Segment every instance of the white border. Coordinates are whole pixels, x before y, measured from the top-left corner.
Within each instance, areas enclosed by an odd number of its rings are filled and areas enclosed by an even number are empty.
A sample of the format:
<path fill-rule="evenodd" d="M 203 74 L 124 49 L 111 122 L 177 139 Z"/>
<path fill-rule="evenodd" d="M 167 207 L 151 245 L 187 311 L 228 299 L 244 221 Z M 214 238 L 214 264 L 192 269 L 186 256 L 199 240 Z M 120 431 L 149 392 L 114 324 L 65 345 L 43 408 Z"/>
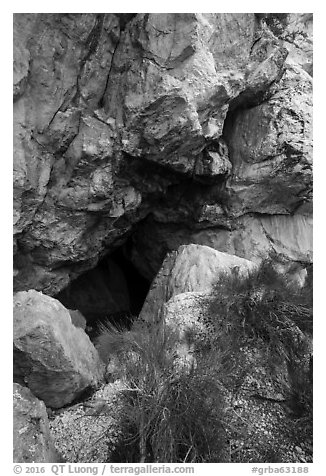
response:
<path fill-rule="evenodd" d="M 314 158 L 315 162 L 314 181 L 314 250 L 316 256 L 314 270 L 314 357 L 314 464 L 309 466 L 309 474 L 325 475 L 326 469 L 322 468 L 325 455 L 324 443 L 325 439 L 325 408 L 324 403 L 325 359 L 326 335 L 325 322 L 324 279 L 325 269 L 323 265 L 325 235 L 323 226 L 325 221 L 324 194 L 326 176 L 325 169 L 324 137 L 326 133 L 325 108 L 325 37 L 326 17 L 322 2 L 284 1 L 274 1 L 270 3 L 255 1 L 241 3 L 237 1 L 218 2 L 206 1 L 195 2 L 183 1 L 167 1 L 160 3 L 152 1 L 140 1 L 136 3 L 123 1 L 115 2 L 101 1 L 83 2 L 58 0 L 52 3 L 41 1 L 16 1 L 1 6 L 1 78 L 2 108 L 0 116 L 1 122 L 1 149 L 0 170 L 1 184 L 0 190 L 1 218 L 1 284 L 2 335 L 1 356 L 1 364 L 2 389 L 0 393 L 2 414 L 1 423 L 2 436 L 0 447 L 0 464 L 5 463 L 1 474 L 12 474 L 12 348 L 11 344 L 12 338 L 12 230 L 12 163 L 12 13 L 17 12 L 95 12 L 132 12 L 136 9 L 141 12 L 213 12 L 217 10 L 222 13 L 229 12 L 259 12 L 271 9 L 275 12 L 314 12 L 314 18 Z M 196 465 L 196 474 L 220 474 L 224 476 L 231 474 L 249 475 L 252 465 L 245 464 L 208 464 Z"/>

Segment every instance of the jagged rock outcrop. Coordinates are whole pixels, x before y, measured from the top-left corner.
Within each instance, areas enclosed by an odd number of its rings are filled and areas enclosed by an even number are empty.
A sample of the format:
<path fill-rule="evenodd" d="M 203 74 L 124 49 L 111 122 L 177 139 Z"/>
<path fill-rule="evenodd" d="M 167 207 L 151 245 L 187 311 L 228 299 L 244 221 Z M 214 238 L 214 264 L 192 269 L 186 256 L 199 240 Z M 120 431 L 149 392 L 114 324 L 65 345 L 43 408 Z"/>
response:
<path fill-rule="evenodd" d="M 255 264 L 251 261 L 247 260 L 220 252 L 206 246 L 193 245 L 180 246 L 177 251 L 173 252 L 166 257 L 159 272 L 153 282 L 139 317 L 140 319 L 151 323 L 160 321 L 162 314 L 164 304 L 176 295 L 188 292 L 209 291 L 213 289 L 223 277 L 230 276 L 233 271 L 239 273 L 240 276 L 248 276 L 248 273 L 255 268 Z"/>
<path fill-rule="evenodd" d="M 15 291 L 34 288 L 54 296 L 84 271 L 93 268 L 104 255 L 121 245 L 131 234 L 138 233 L 131 253 L 133 260 L 146 276 L 152 278 L 157 272 L 166 252 L 201 235 L 201 242 L 222 251 L 252 259 L 273 249 L 286 260 L 303 264 L 311 261 L 310 223 L 311 181 L 311 129 L 312 17 L 306 14 L 122 14 L 87 14 L 14 14 L 14 92 L 15 142 L 14 181 Z M 154 258 L 152 243 L 170 241 L 171 228 L 182 241 L 158 249 Z M 291 241 L 286 230 L 299 230 Z"/>
<path fill-rule="evenodd" d="M 58 301 L 34 290 L 16 293 L 14 299 L 14 381 L 28 387 L 35 396 L 43 400 L 48 407 L 59 408 L 71 402 L 78 397 L 88 388 L 95 387 L 104 379 L 104 365 L 101 361 L 96 350 L 83 330 L 74 326 L 71 322 L 69 311 Z"/>
<path fill-rule="evenodd" d="M 62 460 L 56 452 L 52 438 L 50 434 L 49 423 L 46 408 L 43 402 L 36 398 L 29 389 L 14 382 L 13 390 L 13 463 L 50 463 L 61 462 Z"/>

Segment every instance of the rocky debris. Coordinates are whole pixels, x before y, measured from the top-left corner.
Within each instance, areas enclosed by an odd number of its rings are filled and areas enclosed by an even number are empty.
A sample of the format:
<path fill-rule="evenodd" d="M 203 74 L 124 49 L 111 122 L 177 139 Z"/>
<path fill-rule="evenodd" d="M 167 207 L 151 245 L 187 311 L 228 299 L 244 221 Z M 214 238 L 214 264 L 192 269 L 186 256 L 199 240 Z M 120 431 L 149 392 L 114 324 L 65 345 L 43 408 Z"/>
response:
<path fill-rule="evenodd" d="M 119 404 L 118 393 L 123 387 L 122 381 L 117 380 L 113 383 L 107 384 L 103 386 L 89 399 L 79 404 L 60 410 L 53 411 L 50 417 L 50 431 L 56 448 L 63 456 L 67 462 L 74 463 L 104 463 L 109 461 L 110 454 L 119 438 L 121 431 L 118 424 Z"/>
<path fill-rule="evenodd" d="M 71 402 L 78 397 L 88 388 L 97 386 L 103 378 L 104 372 L 104 365 L 100 360 L 96 350 L 83 330 L 72 325 L 71 318 L 68 310 L 59 301 L 33 290 L 26 292 L 20 292 L 14 295 L 14 381 L 28 386 L 33 393 L 44 401 L 48 407 L 59 408 Z"/>
<path fill-rule="evenodd" d="M 186 338 L 188 332 L 194 332 L 198 336 L 207 331 L 205 324 L 205 317 L 209 311 L 209 307 L 213 298 L 211 292 L 211 291 L 194 292 L 185 292 L 174 296 L 164 304 L 164 308 L 162 316 L 164 323 L 174 331 L 179 333 L 181 339 Z"/>
<path fill-rule="evenodd" d="M 226 420 L 230 426 L 227 432 L 229 443 L 229 462 L 236 463 L 313 463 L 312 432 L 307 431 L 307 425 L 304 419 L 295 419 L 284 404 L 276 401 L 266 400 L 259 400 L 252 397 L 243 389 L 239 394 L 238 399 L 230 399 L 230 404 L 226 413 Z"/>
<path fill-rule="evenodd" d="M 164 303 L 168 302 L 172 297 L 185 292 L 202 291 L 209 291 L 217 284 L 220 279 L 231 274 L 232 270 L 238 272 L 240 275 L 247 276 L 249 271 L 255 269 L 255 264 L 248 260 L 217 251 L 207 246 L 203 246 L 191 244 L 190 245 L 180 246 L 177 251 L 173 252 L 166 257 L 159 272 L 153 282 L 139 317 L 143 320 L 150 322 L 155 322 L 160 320 L 160 315 Z"/>
<path fill-rule="evenodd" d="M 215 364 L 219 370 L 219 379 L 223 386 L 223 392 L 226 401 L 225 416 L 225 427 L 229 443 L 228 462 L 281 462 L 285 463 L 302 462 L 312 462 L 312 431 L 311 416 L 302 414 L 301 403 L 296 397 L 291 386 L 293 382 L 293 374 L 285 359 L 276 358 L 269 355 L 270 350 L 262 339 L 255 339 L 238 335 L 239 341 L 230 341 L 229 328 L 233 324 L 225 322 L 225 315 L 219 314 L 220 306 L 215 304 L 219 296 L 214 292 L 188 292 L 174 296 L 165 304 L 162 318 L 164 325 L 178 335 L 179 343 L 175 349 L 184 372 L 186 363 L 196 367 L 196 358 L 203 358 L 198 348 L 208 346 L 208 336 L 215 336 L 214 347 L 214 355 L 207 365 L 211 368 Z M 309 364 L 305 354 L 311 350 L 311 339 L 295 326 L 292 327 L 292 336 L 295 341 L 302 340 L 301 370 L 307 371 Z"/>
<path fill-rule="evenodd" d="M 274 247 L 282 254 L 283 241 L 274 242 L 263 230 L 262 237 L 250 236 L 263 221 L 295 221 L 294 212 L 311 200 L 311 61 L 312 19 L 301 14 L 227 14 L 223 13 L 203 14 L 131 14 L 18 14 L 14 16 L 14 77 L 15 157 L 14 164 L 15 290 L 37 289 L 54 296 L 81 274 L 94 267 L 103 255 L 120 246 L 149 217 L 154 217 L 155 225 L 144 240 L 155 242 L 156 222 L 173 228 L 188 243 L 189 228 L 204 233 L 209 230 L 218 237 L 215 246 L 218 250 L 250 259 Z M 154 250 L 146 249 L 147 257 L 137 248 L 132 253 L 142 255 L 137 262 L 146 277 L 156 275 L 167 250 L 159 250 L 160 258 L 150 256 Z M 297 243 L 292 241 L 290 254 L 298 256 Z M 243 234 L 248 236 L 243 250 L 241 246 Z M 306 236 L 311 231 L 299 228 Z"/>
<path fill-rule="evenodd" d="M 33 395 L 29 389 L 14 382 L 13 387 L 13 463 L 53 463 L 62 461 L 55 449 L 49 429 L 49 423 L 45 405 Z"/>

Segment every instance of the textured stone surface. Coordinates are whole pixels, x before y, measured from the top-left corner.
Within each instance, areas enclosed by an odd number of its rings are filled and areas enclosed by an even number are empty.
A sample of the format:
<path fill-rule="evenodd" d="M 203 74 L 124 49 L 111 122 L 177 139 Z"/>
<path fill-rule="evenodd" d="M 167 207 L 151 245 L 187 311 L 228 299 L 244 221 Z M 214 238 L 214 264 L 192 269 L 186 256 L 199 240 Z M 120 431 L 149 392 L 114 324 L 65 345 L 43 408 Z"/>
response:
<path fill-rule="evenodd" d="M 33 395 L 29 389 L 14 382 L 13 387 L 13 463 L 51 463 L 60 462 L 60 458 L 55 450 L 51 435 L 50 434 L 48 418 L 45 405 Z"/>
<path fill-rule="evenodd" d="M 68 309 L 71 319 L 72 324 L 76 327 L 78 327 L 84 330 L 86 329 L 86 320 L 82 313 L 80 312 L 81 311 Z"/>
<path fill-rule="evenodd" d="M 216 249 L 248 258 L 272 248 L 291 248 L 286 258 L 297 261 L 302 254 L 297 242 L 307 241 L 308 228 L 299 227 L 305 235 L 290 243 L 288 238 L 278 240 L 278 246 L 262 232 L 262 242 L 252 232 L 265 221 L 274 221 L 279 229 L 287 219 L 292 223 L 300 210 L 311 202 L 311 124 L 312 16 L 307 14 L 170 14 L 14 14 L 14 201 L 15 290 L 37 289 L 53 296 L 83 272 L 94 267 L 103 256 L 121 245 L 146 217 L 155 220 L 144 241 L 151 242 L 162 222 L 184 236 L 208 230 L 217 235 Z M 154 261 L 141 252 L 142 242 L 131 253 L 141 255 L 140 266 L 147 276 L 157 273 L 165 254 Z M 241 250 L 239 233 L 256 245 Z M 168 240 L 163 233 L 159 240 Z"/>
<path fill-rule="evenodd" d="M 216 283 L 226 275 L 230 275 L 233 270 L 238 272 L 242 275 L 247 275 L 249 271 L 256 266 L 253 262 L 241 258 L 217 251 L 206 246 L 194 245 L 187 245 L 180 248 L 166 257 L 159 272 L 153 282 L 150 290 L 140 314 L 140 319 L 152 322 L 160 320 L 163 305 L 167 302 L 174 296 L 187 292 L 210 291 Z"/>
<path fill-rule="evenodd" d="M 258 106 L 235 113 L 231 126 L 227 128 L 227 135 L 232 166 L 232 175 L 226 188 L 230 194 L 230 213 L 237 216 L 252 212 L 272 215 L 293 213 L 299 204 L 310 201 L 312 192 L 311 185 L 312 163 L 312 81 L 310 76 L 302 69 L 295 67 L 289 67 L 278 84 L 277 89 L 270 99 Z"/>
<path fill-rule="evenodd" d="M 66 462 L 73 463 L 104 463 L 108 462 L 111 453 L 121 436 L 121 428 L 119 428 L 119 421 L 121 409 L 119 403 L 119 392 L 123 390 L 125 386 L 121 380 L 118 380 L 111 384 L 104 385 L 92 395 L 91 399 L 88 400 L 88 406 L 80 405 L 76 405 L 62 409 L 59 412 L 53 411 L 53 417 L 50 421 L 50 431 L 56 448 L 63 456 Z M 106 429 L 105 434 L 102 433 L 104 428 Z"/>
<path fill-rule="evenodd" d="M 200 352 L 196 353 L 196 347 L 207 344 L 208 336 L 214 339 L 213 347 L 204 347 L 210 355 L 208 366 L 210 372 L 217 364 L 219 375 L 219 381 L 225 393 L 228 404 L 224 418 L 231 425 L 228 433 L 230 448 L 234 447 L 236 456 L 231 456 L 229 462 L 259 461 L 263 462 L 274 460 L 285 462 L 304 461 L 312 461 L 312 429 L 307 428 L 308 417 L 302 417 L 299 403 L 290 387 L 296 383 L 291 365 L 287 365 L 284 356 L 280 359 L 276 353 L 271 357 L 271 347 L 264 339 L 249 337 L 244 332 L 237 342 L 230 341 L 232 310 L 228 320 L 220 312 L 220 300 L 218 295 L 211 292 L 187 292 L 173 297 L 165 304 L 162 316 L 167 327 L 178 334 L 180 341 L 176 349 L 183 365 L 188 362 L 192 366 L 200 365 L 196 357 L 203 356 Z M 287 329 L 288 335 L 296 346 L 300 341 L 300 366 L 296 370 L 298 379 L 308 375 L 309 357 L 312 347 L 311 336 L 305 334 L 289 320 Z M 272 447 L 275 452 L 269 454 Z M 303 426 L 299 423 L 304 421 Z"/>
<path fill-rule="evenodd" d="M 133 253 L 131 258 L 145 276 L 149 279 L 153 279 L 167 252 L 177 250 L 180 245 L 192 243 L 207 246 L 223 252 L 233 254 L 259 263 L 263 257 L 273 254 L 277 255 L 286 262 L 293 263 L 293 267 L 312 262 L 312 216 L 298 213 L 293 215 L 248 215 L 238 218 L 230 229 L 224 229 L 220 227 L 208 227 L 202 230 L 198 229 L 190 230 L 185 227 L 180 227 L 174 224 L 156 222 L 151 218 L 143 222 L 133 237 L 134 241 Z"/>
<path fill-rule="evenodd" d="M 23 383 L 28 386 L 35 396 L 42 399 L 47 406 L 59 408 L 69 403 L 79 396 L 85 389 L 96 386 L 103 379 L 104 365 L 100 360 L 96 350 L 83 330 L 72 325 L 69 312 L 59 301 L 32 290 L 27 292 L 16 293 L 14 297 L 14 380 L 19 383 Z"/>

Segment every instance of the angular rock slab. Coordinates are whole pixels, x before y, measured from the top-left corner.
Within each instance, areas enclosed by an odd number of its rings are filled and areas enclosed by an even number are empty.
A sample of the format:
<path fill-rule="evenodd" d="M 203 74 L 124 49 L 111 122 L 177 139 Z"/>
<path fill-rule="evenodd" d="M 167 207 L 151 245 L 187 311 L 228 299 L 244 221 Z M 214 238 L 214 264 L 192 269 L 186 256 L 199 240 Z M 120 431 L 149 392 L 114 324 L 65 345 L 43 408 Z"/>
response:
<path fill-rule="evenodd" d="M 140 314 L 140 318 L 150 322 L 160 320 L 162 307 L 167 302 L 174 296 L 187 292 L 211 291 L 213 287 L 223 276 L 231 274 L 232 270 L 237 271 L 241 274 L 246 275 L 250 270 L 254 269 L 256 265 L 251 261 L 221 252 L 207 246 L 203 246 L 194 244 L 180 246 L 177 250 L 168 255 L 165 259 L 159 272 L 153 282 L 150 290 Z"/>
<path fill-rule="evenodd" d="M 13 387 L 13 463 L 51 463 L 61 461 L 55 450 L 50 434 L 48 418 L 44 403 L 36 398 L 29 389 L 14 382 Z"/>
<path fill-rule="evenodd" d="M 71 402 L 89 387 L 96 387 L 103 378 L 104 367 L 95 348 L 83 330 L 73 326 L 69 312 L 59 301 L 33 290 L 16 293 L 14 297 L 14 380 L 28 386 L 35 395 L 43 400 L 48 407 L 59 408 Z"/>
<path fill-rule="evenodd" d="M 183 245 L 191 243 L 208 246 L 216 250 L 243 258 L 257 263 L 271 255 L 276 255 L 286 262 L 300 264 L 304 267 L 313 261 L 313 221 L 310 209 L 299 211 L 292 215 L 246 215 L 237 219 L 234 223 L 234 228 L 229 230 L 218 227 L 212 227 L 200 230 L 189 230 L 190 226 L 177 228 L 169 223 L 159 222 L 151 218 L 144 220 L 133 236 L 134 248 L 132 252 L 132 260 L 135 265 L 147 279 L 152 280 L 163 261 L 165 255 Z"/>

